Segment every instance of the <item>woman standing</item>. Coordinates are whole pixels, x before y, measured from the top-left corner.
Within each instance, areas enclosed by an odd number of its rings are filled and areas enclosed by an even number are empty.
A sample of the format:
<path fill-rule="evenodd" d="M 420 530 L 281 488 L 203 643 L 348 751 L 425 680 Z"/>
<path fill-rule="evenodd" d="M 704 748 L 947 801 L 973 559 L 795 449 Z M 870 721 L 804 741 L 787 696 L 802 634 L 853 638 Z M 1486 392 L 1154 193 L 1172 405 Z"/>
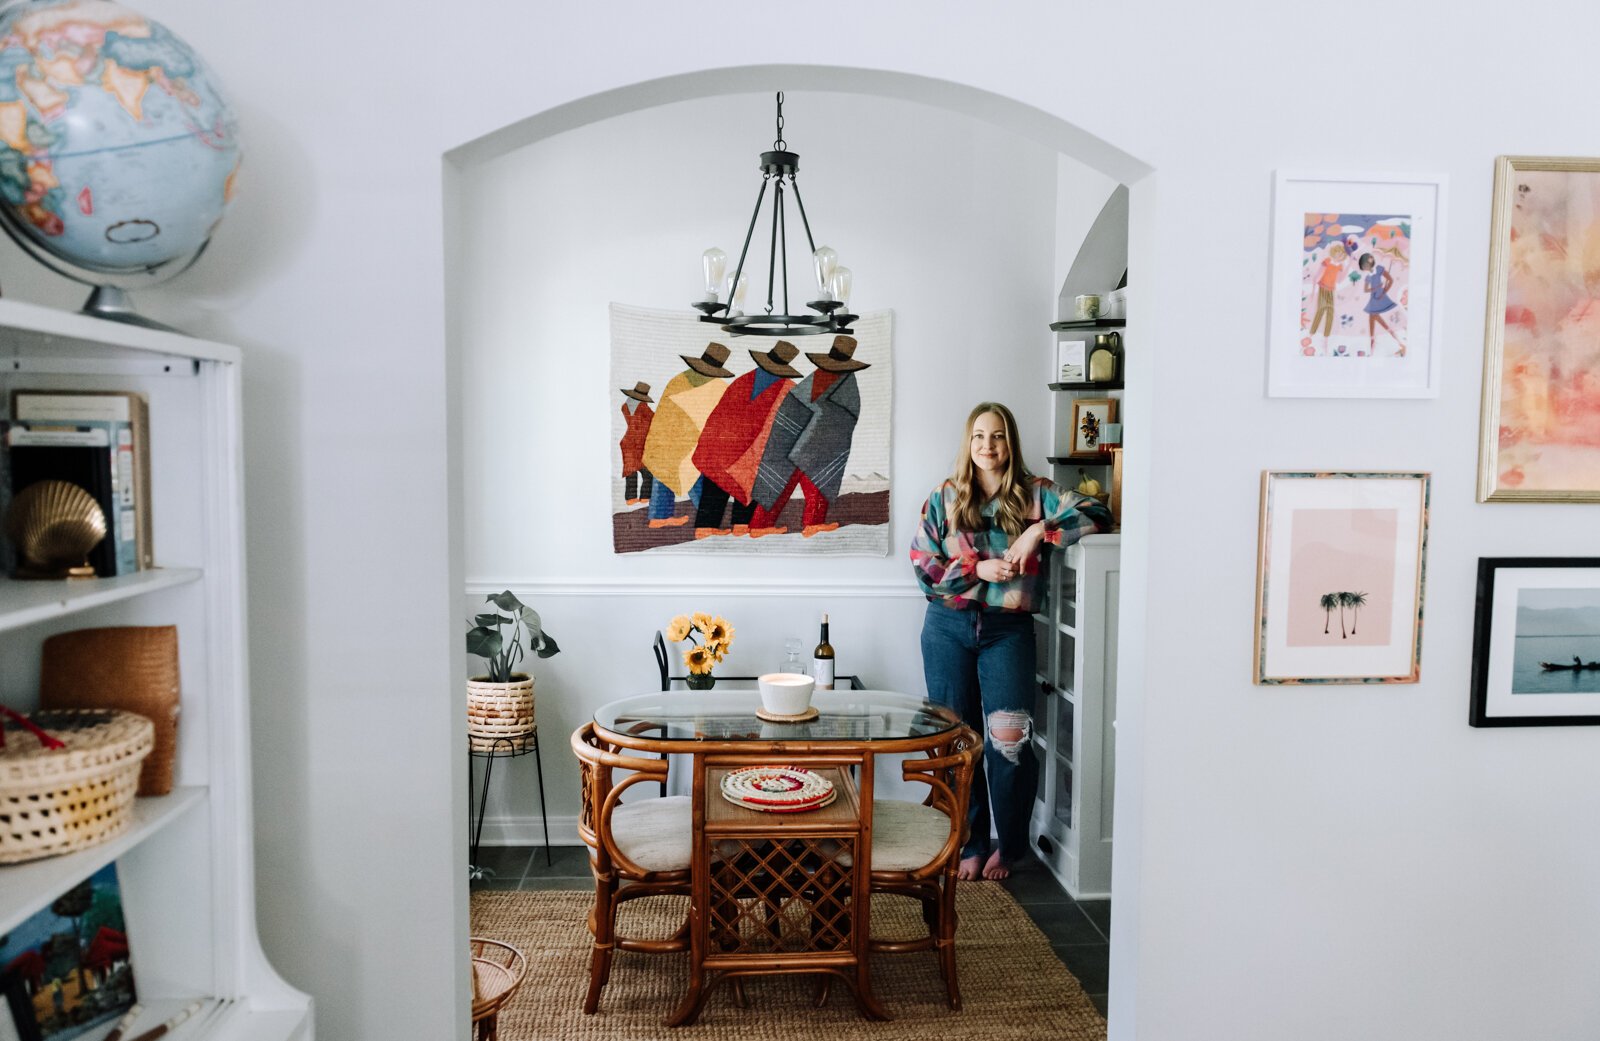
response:
<path fill-rule="evenodd" d="M 1376 327 L 1381 325 L 1397 343 L 1397 356 L 1405 356 L 1405 348 L 1399 337 L 1382 316 L 1399 306 L 1388 294 L 1394 283 L 1393 277 L 1386 268 L 1378 264 L 1371 253 L 1363 253 L 1358 260 L 1358 268 L 1366 274 L 1364 287 L 1370 296 L 1364 308 L 1369 317 L 1369 353 L 1376 354 L 1375 341 Z"/>
<path fill-rule="evenodd" d="M 1037 768 L 1031 745 L 1033 691 L 1036 673 L 1032 614 L 1042 609 L 1046 588 L 1042 544 L 1065 545 L 1093 532 L 1111 530 L 1113 519 L 1105 505 L 1030 474 L 1021 458 L 1015 418 L 1005 405 L 985 401 L 974 408 L 966 421 L 966 439 L 952 475 L 929 496 L 910 553 L 918 580 L 929 601 L 921 641 L 929 698 L 956 711 L 967 724 L 985 735 L 984 768 L 975 773 L 969 808 L 970 835 L 962 852 L 960 878 L 1003 879 L 1028 848 L 1027 828 L 1037 785 Z M 990 851 L 991 807 L 999 846 Z"/>

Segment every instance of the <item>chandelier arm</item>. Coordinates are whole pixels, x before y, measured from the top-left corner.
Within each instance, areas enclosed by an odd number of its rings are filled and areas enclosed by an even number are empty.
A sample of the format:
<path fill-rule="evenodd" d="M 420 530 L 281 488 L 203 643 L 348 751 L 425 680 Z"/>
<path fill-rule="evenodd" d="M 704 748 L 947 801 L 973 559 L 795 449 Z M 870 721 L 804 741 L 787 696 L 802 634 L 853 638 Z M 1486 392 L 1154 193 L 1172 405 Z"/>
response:
<path fill-rule="evenodd" d="M 769 242 L 769 281 L 766 312 L 769 316 L 772 312 L 774 304 L 774 283 L 777 263 L 776 258 L 776 252 L 778 237 L 779 215 L 782 209 L 783 184 L 780 176 L 775 186 L 775 202 L 773 214 L 772 230 Z"/>
<path fill-rule="evenodd" d="M 786 213 L 783 206 L 782 181 L 780 177 L 779 192 L 776 198 L 780 240 L 780 254 L 782 266 L 783 286 L 784 314 L 790 314 L 788 289 L 786 222 Z"/>
<path fill-rule="evenodd" d="M 798 185 L 796 175 L 791 174 L 789 178 L 790 184 L 799 209 L 811 253 L 815 254 L 816 248 Z"/>
<path fill-rule="evenodd" d="M 732 281 L 729 286 L 728 301 L 723 308 L 730 318 L 733 314 L 733 298 L 737 292 L 740 277 L 745 262 L 753 231 L 767 187 L 769 178 L 764 177 L 741 250 L 739 259 Z"/>

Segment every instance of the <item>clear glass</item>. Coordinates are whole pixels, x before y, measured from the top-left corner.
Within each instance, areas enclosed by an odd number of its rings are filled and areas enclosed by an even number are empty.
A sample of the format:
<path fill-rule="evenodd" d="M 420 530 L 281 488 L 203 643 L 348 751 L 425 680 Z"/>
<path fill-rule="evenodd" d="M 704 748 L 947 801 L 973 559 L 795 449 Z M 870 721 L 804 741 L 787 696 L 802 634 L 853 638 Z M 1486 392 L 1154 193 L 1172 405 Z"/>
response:
<path fill-rule="evenodd" d="M 723 283 L 727 260 L 727 254 L 721 248 L 713 247 L 703 251 L 702 259 L 706 300 L 716 301 Z"/>
<path fill-rule="evenodd" d="M 744 315 L 744 304 L 746 295 L 749 276 L 741 273 L 738 280 L 737 285 L 732 286 L 730 292 L 731 309 L 733 315 Z"/>
<path fill-rule="evenodd" d="M 784 657 L 776 672 L 789 673 L 807 674 L 806 666 L 801 656 L 803 648 L 803 640 L 794 636 L 786 640 Z"/>
<path fill-rule="evenodd" d="M 833 272 L 830 285 L 833 298 L 847 306 L 851 295 L 853 276 L 851 269 L 844 267 L 839 267 Z"/>
<path fill-rule="evenodd" d="M 724 690 L 720 688 L 707 691 L 679 691 L 647 694 L 605 704 L 596 709 L 593 718 L 600 729 L 618 734 L 684 741 L 729 740 L 764 740 L 762 722 L 754 713 L 762 703 L 756 690 Z M 896 740 L 941 734 L 961 726 L 959 719 L 948 710 L 913 695 L 884 691 L 842 691 L 817 691 L 811 703 L 820 710 L 818 718 L 809 722 L 784 724 L 783 737 L 798 741 L 858 740 Z"/>
<path fill-rule="evenodd" d="M 816 248 L 813 259 L 818 288 L 825 299 L 832 290 L 833 281 L 838 259 L 837 252 L 827 245 Z"/>

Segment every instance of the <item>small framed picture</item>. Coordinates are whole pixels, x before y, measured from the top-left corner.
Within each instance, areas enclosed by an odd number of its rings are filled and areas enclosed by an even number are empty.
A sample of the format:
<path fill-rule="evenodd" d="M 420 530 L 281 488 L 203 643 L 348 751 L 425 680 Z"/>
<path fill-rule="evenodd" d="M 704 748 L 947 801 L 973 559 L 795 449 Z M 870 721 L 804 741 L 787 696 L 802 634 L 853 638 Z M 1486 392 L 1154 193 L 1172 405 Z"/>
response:
<path fill-rule="evenodd" d="M 1413 683 L 1419 679 L 1423 591 L 1430 476 L 1426 473 L 1271 471 L 1263 472 L 1259 537 L 1254 682 L 1261 684 L 1351 683 Z"/>
<path fill-rule="evenodd" d="M 1101 459 L 1103 455 L 1102 445 L 1105 439 L 1107 425 L 1116 421 L 1117 400 L 1108 398 L 1080 398 L 1074 400 L 1068 457 Z"/>
<path fill-rule="evenodd" d="M 1479 558 L 1469 723 L 1474 727 L 1600 725 L 1600 558 Z"/>
<path fill-rule="evenodd" d="M 1596 436 L 1595 388 L 1600 380 L 1600 354 L 1593 348 L 1600 336 L 1600 311 L 1594 304 L 1595 243 L 1600 240 L 1600 159 L 1500 156 L 1495 166 L 1480 438 L 1478 501 L 1600 502 L 1600 440 Z"/>
<path fill-rule="evenodd" d="M 1274 187 L 1267 394 L 1279 397 L 1438 397 L 1441 353 L 1437 348 L 1442 312 L 1443 223 L 1446 181 L 1442 175 L 1382 174 L 1332 176 L 1278 171 Z"/>

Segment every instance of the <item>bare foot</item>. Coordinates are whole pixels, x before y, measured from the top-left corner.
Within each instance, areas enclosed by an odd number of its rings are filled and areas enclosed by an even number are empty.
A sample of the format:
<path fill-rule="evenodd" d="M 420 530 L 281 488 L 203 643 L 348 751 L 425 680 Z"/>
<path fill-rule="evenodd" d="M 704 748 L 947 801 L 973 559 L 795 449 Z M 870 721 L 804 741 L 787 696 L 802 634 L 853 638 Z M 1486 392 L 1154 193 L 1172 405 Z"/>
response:
<path fill-rule="evenodd" d="M 1010 869 L 1003 863 L 1000 853 L 997 849 L 989 857 L 982 870 L 982 877 L 987 880 L 1002 880 L 1009 877 Z"/>
<path fill-rule="evenodd" d="M 980 874 L 980 856 L 976 855 L 963 858 L 960 862 L 958 870 L 958 879 L 965 880 L 976 880 Z"/>

